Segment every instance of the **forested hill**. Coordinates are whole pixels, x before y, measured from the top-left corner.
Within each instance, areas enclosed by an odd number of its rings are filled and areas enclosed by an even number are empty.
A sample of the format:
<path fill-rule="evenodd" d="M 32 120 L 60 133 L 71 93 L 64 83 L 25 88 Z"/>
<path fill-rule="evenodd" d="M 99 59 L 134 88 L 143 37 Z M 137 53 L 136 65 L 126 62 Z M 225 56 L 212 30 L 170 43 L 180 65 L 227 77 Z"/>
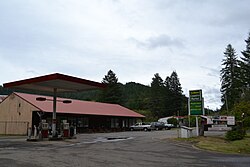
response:
<path fill-rule="evenodd" d="M 132 82 L 131 82 L 124 84 L 118 83 L 119 86 L 122 93 L 121 99 L 121 104 L 122 104 L 126 106 L 130 106 L 130 108 L 142 109 L 135 103 L 139 103 L 141 101 L 143 101 L 143 99 L 148 97 L 150 89 L 150 87 L 138 83 Z M 60 98 L 61 97 L 76 99 L 90 101 L 102 101 L 101 97 L 100 97 L 102 93 L 102 90 L 92 90 L 88 91 L 73 93 L 67 93 L 59 94 Z M 4 88 L 0 85 L 0 95 L 8 95 L 15 91 L 15 90 Z M 39 94 L 38 92 L 28 91 L 28 92 L 24 90 L 18 90 L 18 92 L 28 93 L 35 94 Z"/>
<path fill-rule="evenodd" d="M 9 89 L 4 88 L 0 85 L 0 95 L 8 95 L 12 93 L 14 91 Z"/>
<path fill-rule="evenodd" d="M 150 94 L 150 88 L 151 87 L 147 86 L 137 83 L 133 82 L 129 82 L 124 85 L 121 84 L 122 96 L 122 105 L 123 105 L 129 108 L 136 110 L 143 110 L 147 108 L 147 102 L 149 98 Z"/>

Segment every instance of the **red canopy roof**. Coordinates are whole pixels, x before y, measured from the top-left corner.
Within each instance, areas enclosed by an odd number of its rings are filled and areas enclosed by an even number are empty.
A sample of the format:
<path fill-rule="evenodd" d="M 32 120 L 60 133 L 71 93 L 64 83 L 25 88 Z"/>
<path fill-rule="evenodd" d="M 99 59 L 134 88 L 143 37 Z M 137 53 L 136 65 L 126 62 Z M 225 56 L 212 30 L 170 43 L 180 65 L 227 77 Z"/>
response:
<path fill-rule="evenodd" d="M 101 88 L 105 88 L 105 85 L 101 83 L 96 82 L 84 79 L 66 75 L 57 73 L 53 74 L 51 74 L 33 78 L 22 80 L 12 82 L 3 84 L 4 87 L 8 88 L 12 88 L 26 90 L 32 90 L 46 92 L 54 92 L 54 88 L 57 88 L 57 92 L 66 92 L 83 91 L 93 89 Z"/>
<path fill-rule="evenodd" d="M 142 118 L 146 117 L 144 116 L 124 107 L 121 106 L 117 104 L 112 104 L 95 102 L 87 101 L 75 100 L 71 99 L 70 100 L 73 102 L 69 104 L 65 104 L 61 102 L 57 102 L 57 113 L 78 114 L 92 115 L 113 116 L 130 117 Z M 28 102 L 37 108 L 41 111 L 48 112 L 53 112 L 53 102 L 51 101 L 37 101 L 36 98 L 39 97 L 44 97 L 47 99 L 53 99 L 53 97 L 47 96 L 34 95 L 30 94 L 22 93 L 17 93 L 15 92 L 16 95 Z M 69 99 L 59 98 L 56 99 L 59 100 L 69 100 Z"/>

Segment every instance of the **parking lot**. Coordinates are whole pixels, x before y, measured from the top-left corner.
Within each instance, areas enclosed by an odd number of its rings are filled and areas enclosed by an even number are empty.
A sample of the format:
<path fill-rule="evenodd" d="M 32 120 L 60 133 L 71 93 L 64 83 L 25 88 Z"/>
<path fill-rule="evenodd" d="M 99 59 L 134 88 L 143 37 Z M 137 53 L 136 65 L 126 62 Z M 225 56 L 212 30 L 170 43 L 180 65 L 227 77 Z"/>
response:
<path fill-rule="evenodd" d="M 45 167 L 57 167 L 55 166 L 66 167 L 80 166 L 87 167 L 97 167 L 101 166 L 110 167 L 124 167 L 131 166 L 135 167 L 172 166 L 225 166 L 234 167 L 232 166 L 246 167 L 250 165 L 250 156 L 237 155 L 214 153 L 200 150 L 193 147 L 192 144 L 174 141 L 169 138 L 177 138 L 177 130 L 164 130 L 162 131 L 154 131 L 148 132 L 138 131 L 128 132 L 106 133 L 81 134 L 77 135 L 77 139 L 66 140 L 62 141 L 51 141 L 27 142 L 24 137 L 0 137 L 0 161 L 1 167 Z"/>

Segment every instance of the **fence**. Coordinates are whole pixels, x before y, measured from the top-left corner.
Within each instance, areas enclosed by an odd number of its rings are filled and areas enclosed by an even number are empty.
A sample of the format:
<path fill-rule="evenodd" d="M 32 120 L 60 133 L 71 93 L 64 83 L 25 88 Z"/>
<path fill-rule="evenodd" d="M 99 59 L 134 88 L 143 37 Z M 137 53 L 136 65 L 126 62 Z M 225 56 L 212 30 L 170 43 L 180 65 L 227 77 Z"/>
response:
<path fill-rule="evenodd" d="M 27 130 L 29 125 L 29 122 L 20 122 L 4 121 L 0 121 L 0 134 L 5 135 L 25 135 L 27 134 Z"/>

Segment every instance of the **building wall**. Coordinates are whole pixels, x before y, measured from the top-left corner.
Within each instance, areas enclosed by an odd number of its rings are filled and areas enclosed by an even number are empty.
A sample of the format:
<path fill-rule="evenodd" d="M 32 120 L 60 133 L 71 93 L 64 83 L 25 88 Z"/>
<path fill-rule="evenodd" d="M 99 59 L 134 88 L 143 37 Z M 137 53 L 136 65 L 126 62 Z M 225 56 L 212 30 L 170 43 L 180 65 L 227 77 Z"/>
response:
<path fill-rule="evenodd" d="M 1 104 L 0 102 L 0 134 L 18 134 L 22 135 L 27 133 L 27 128 L 32 126 L 32 111 L 37 110 L 39 110 L 38 109 L 29 103 L 14 94 L 12 94 L 6 98 Z"/>

